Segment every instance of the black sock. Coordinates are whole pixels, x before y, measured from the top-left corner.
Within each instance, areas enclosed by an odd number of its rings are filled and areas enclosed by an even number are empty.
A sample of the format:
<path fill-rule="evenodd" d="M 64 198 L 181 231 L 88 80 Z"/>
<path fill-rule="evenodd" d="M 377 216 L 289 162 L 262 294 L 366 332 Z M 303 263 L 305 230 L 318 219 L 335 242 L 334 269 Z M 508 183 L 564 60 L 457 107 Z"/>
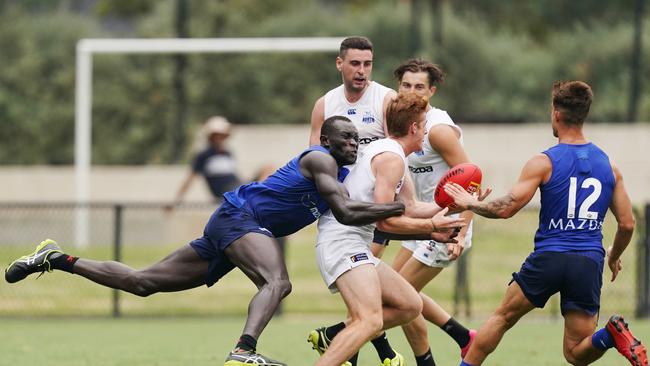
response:
<path fill-rule="evenodd" d="M 370 341 L 375 348 L 380 359 L 380 361 L 384 361 L 386 358 L 391 359 L 395 357 L 396 355 L 389 343 L 385 331 L 380 336 Z"/>
<path fill-rule="evenodd" d="M 331 341 L 336 335 L 337 334 L 345 328 L 345 323 L 341 322 L 340 323 L 327 327 L 326 326 L 325 333 L 326 337 Z"/>
<path fill-rule="evenodd" d="M 49 256 L 48 260 L 51 264 L 51 268 L 54 269 L 61 270 L 66 272 L 73 273 L 73 267 L 75 263 L 79 258 L 65 254 L 56 255 L 60 253 L 56 253 Z"/>
<path fill-rule="evenodd" d="M 434 366 L 436 365 L 430 349 L 427 352 L 420 356 L 415 356 L 417 366 Z"/>
<path fill-rule="evenodd" d="M 469 330 L 459 323 L 452 317 L 442 326 L 440 328 L 453 338 L 459 346 L 461 348 L 465 347 L 468 343 L 470 339 Z"/>
<path fill-rule="evenodd" d="M 251 336 L 247 334 L 243 334 L 238 341 L 236 348 L 247 351 L 250 351 L 255 352 L 256 348 L 257 340 Z"/>
<path fill-rule="evenodd" d="M 351 366 L 357 366 L 357 363 L 359 354 L 358 352 L 355 354 L 348 360 L 351 364 Z"/>

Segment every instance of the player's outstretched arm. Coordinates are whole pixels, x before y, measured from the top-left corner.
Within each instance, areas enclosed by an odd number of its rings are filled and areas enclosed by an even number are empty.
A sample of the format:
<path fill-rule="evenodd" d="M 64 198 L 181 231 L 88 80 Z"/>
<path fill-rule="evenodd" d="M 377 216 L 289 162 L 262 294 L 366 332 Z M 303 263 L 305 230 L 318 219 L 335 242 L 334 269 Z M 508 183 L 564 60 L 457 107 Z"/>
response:
<path fill-rule="evenodd" d="M 309 146 L 316 145 L 320 145 L 320 140 L 321 128 L 324 122 L 324 96 L 316 100 L 311 116 L 311 125 L 309 141 Z"/>
<path fill-rule="evenodd" d="M 453 198 L 456 205 L 461 209 L 468 209 L 479 215 L 490 218 L 509 218 L 513 216 L 531 200 L 540 184 L 548 180 L 552 171 L 552 165 L 548 157 L 543 154 L 538 154 L 529 160 L 523 168 L 518 180 L 507 195 L 490 201 L 481 200 L 465 191 L 461 186 L 454 183 L 448 184 L 444 187 L 446 193 Z"/>
<path fill-rule="evenodd" d="M 462 219 L 444 216 L 446 209 L 438 212 L 435 216 L 427 218 L 413 218 L 404 215 L 385 219 L 378 222 L 377 226 L 379 230 L 391 233 L 400 234 L 429 234 L 435 231 L 447 231 L 447 229 L 464 226 L 465 221 Z M 394 201 L 396 189 L 400 182 L 404 174 L 404 162 L 400 156 L 391 152 L 385 152 L 373 157 L 371 164 L 373 173 L 375 177 L 375 184 L 374 199 L 377 203 Z"/>
<path fill-rule="evenodd" d="M 617 221 L 618 225 L 612 246 L 608 249 L 608 265 L 612 273 L 611 281 L 614 281 L 622 267 L 620 257 L 628 245 L 632 237 L 635 226 L 635 221 L 632 209 L 632 204 L 624 186 L 622 175 L 616 166 L 612 164 L 613 171 L 616 181 L 610 206 L 610 208 Z"/>
<path fill-rule="evenodd" d="M 329 155 L 318 151 L 314 151 L 309 153 L 301 159 L 301 167 L 304 168 L 306 177 L 313 180 L 321 196 L 328 204 L 337 220 L 343 224 L 348 225 L 366 225 L 391 216 L 401 215 L 404 211 L 404 204 L 397 202 L 392 202 L 380 204 L 356 201 L 350 199 L 344 186 L 337 181 L 338 167 L 335 160 Z"/>

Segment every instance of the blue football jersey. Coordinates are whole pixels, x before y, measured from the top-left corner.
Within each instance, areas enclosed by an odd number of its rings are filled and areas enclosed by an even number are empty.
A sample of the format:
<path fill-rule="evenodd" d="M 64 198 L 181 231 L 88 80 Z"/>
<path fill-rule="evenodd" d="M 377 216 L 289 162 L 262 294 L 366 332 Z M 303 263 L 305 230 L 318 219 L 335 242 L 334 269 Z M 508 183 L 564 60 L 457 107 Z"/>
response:
<path fill-rule="evenodd" d="M 299 160 L 311 151 L 321 151 L 329 154 L 329 150 L 321 146 L 316 145 L 308 148 L 262 182 L 254 182 L 241 186 L 235 190 L 224 194 L 224 198 L 233 205 L 247 211 L 255 217 L 262 227 L 270 231 L 276 237 L 286 236 L 295 232 L 313 222 L 329 209 L 328 205 L 321 197 L 313 181 L 304 177 L 300 170 Z M 349 170 L 343 167 L 338 171 L 338 181 L 342 182 Z"/>
<path fill-rule="evenodd" d="M 615 183 L 615 179 L 609 159 L 605 152 L 592 143 L 577 145 L 559 144 L 543 152 L 552 161 L 552 175 L 548 182 L 540 186 L 541 196 L 541 206 L 539 218 L 539 227 L 535 236 L 535 250 L 560 252 L 577 251 L 596 251 L 605 254 L 602 244 L 602 225 L 611 202 Z"/>

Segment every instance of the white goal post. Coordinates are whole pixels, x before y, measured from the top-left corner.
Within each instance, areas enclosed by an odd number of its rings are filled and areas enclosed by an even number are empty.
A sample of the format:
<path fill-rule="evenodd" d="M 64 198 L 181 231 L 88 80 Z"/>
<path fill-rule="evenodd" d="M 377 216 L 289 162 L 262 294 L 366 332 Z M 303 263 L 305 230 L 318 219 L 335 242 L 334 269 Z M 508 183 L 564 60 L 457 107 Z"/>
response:
<path fill-rule="evenodd" d="M 89 244 L 88 206 L 90 195 L 90 186 L 92 110 L 92 78 L 93 56 L 97 54 L 162 54 L 213 53 L 308 52 L 327 52 L 338 51 L 343 37 L 305 37 L 301 38 L 281 37 L 279 38 L 180 38 L 158 39 L 81 39 L 76 45 L 76 83 L 75 116 L 75 195 L 77 204 L 75 224 L 75 245 L 83 247 Z"/>

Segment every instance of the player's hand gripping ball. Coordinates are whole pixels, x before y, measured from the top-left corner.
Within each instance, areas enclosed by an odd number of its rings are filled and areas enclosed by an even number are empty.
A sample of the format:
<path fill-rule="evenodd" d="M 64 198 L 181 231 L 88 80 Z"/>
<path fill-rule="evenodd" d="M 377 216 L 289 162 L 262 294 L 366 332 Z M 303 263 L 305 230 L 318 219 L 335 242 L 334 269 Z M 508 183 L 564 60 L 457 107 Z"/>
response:
<path fill-rule="evenodd" d="M 468 192 L 472 194 L 476 192 L 480 189 L 482 178 L 482 173 L 480 169 L 477 165 L 470 163 L 462 163 L 450 168 L 443 176 L 435 188 L 434 199 L 437 205 L 443 208 L 447 207 L 454 208 L 454 200 L 444 191 L 444 185 L 450 182 L 456 183 L 463 187 Z"/>

